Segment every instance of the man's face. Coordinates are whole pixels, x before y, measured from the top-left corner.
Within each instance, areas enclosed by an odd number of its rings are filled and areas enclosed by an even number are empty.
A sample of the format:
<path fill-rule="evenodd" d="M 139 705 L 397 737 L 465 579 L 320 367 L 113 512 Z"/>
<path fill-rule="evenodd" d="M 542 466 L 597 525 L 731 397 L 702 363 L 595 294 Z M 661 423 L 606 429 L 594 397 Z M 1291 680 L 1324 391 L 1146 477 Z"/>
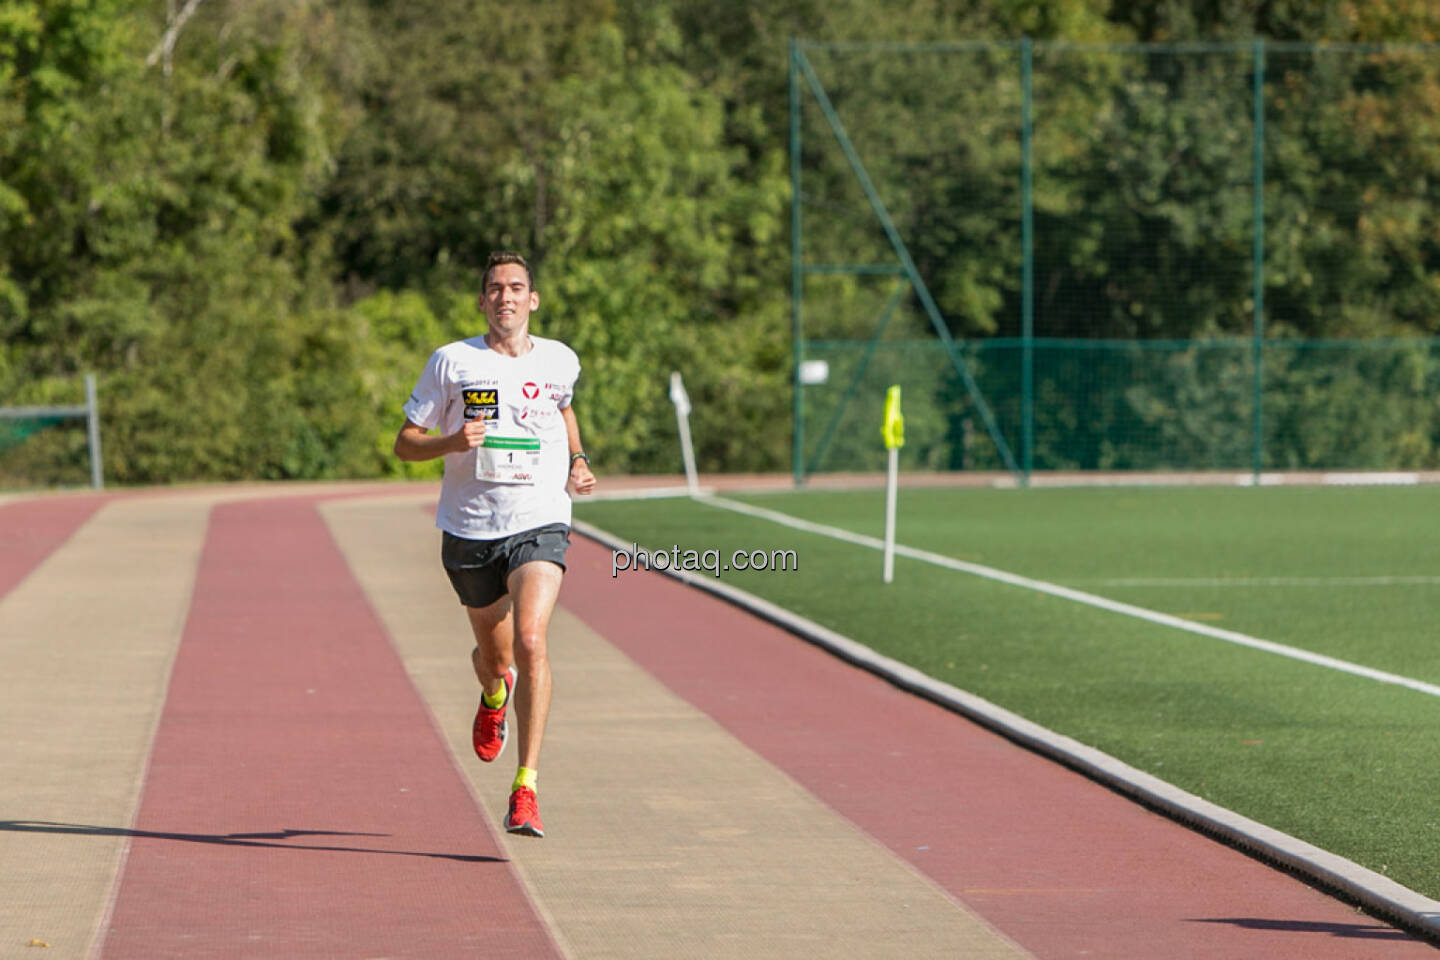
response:
<path fill-rule="evenodd" d="M 507 337 L 527 330 L 529 313 L 538 307 L 538 294 L 530 288 L 526 269 L 518 264 L 502 264 L 493 268 L 480 295 L 481 306 L 486 316 L 490 331 L 502 337 Z"/>

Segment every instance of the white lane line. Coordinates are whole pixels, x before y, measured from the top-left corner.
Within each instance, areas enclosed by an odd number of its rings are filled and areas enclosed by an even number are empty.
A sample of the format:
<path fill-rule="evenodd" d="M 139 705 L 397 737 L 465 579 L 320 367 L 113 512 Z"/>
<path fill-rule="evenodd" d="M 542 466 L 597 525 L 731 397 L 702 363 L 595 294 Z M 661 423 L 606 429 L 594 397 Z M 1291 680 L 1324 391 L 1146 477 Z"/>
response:
<path fill-rule="evenodd" d="M 1271 587 L 1402 586 L 1440 584 L 1440 576 L 1426 575 L 1388 575 L 1364 577 L 1272 577 L 1250 578 L 1124 578 L 1087 581 L 1102 587 L 1181 587 L 1224 588 Z"/>
<path fill-rule="evenodd" d="M 897 554 L 939 566 L 1139 619 L 1354 675 L 1440 697 L 1440 686 L 1244 634 L 1202 624 L 1051 583 L 897 544 L 894 549 Z M 885 548 L 882 540 L 827 525 L 810 522 L 778 512 L 718 497 L 696 497 L 699 502 L 777 523 L 788 527 L 879 550 Z"/>

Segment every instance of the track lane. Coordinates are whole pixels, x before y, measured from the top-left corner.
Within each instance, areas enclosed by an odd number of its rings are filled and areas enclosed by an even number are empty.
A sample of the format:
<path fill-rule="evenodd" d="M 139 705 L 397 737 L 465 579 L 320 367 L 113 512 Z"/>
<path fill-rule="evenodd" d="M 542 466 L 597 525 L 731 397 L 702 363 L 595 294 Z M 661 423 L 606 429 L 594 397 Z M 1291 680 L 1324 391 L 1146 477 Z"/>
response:
<path fill-rule="evenodd" d="M 0 598 L 6 595 L 78 530 L 108 500 L 104 494 L 87 494 L 72 496 L 54 496 L 0 502 Z"/>
<path fill-rule="evenodd" d="M 670 960 L 677 957 L 748 960 L 789 960 L 855 950 L 870 958 L 1023 960 L 1025 953 L 907 864 L 895 857 L 666 688 L 565 608 L 565 587 L 549 635 L 557 691 L 547 732 L 539 789 L 547 830 L 545 841 L 502 837 L 540 908 L 575 957 L 590 960 Z M 478 690 L 467 665 L 468 627 L 438 564 L 439 538 L 425 512 L 397 501 L 328 504 L 323 513 L 450 742 L 454 754 L 489 810 L 502 811 L 515 758 L 508 754 L 496 768 L 473 760 L 466 733 Z"/>
<path fill-rule="evenodd" d="M 680 695 L 975 910 L 1037 957 L 1304 958 L 1434 957 L 1431 946 L 1222 845 L 1208 840 L 941 708 L 889 685 L 712 596 L 651 571 L 613 577 L 610 550 L 577 537 L 564 603 Z"/>
<path fill-rule="evenodd" d="M 84 958 L 105 911 L 122 857 L 170 665 L 180 639 L 209 504 L 120 499 L 107 501 L 0 600 L 0 806 L 0 957 L 34 940 L 49 944 L 49 958 Z M 52 516 L 56 498 L 31 502 L 42 516 Z M 77 517 L 63 510 L 67 526 Z"/>
<path fill-rule="evenodd" d="M 108 958 L 317 957 L 556 956 L 555 949 L 453 765 L 363 594 L 351 576 L 310 501 L 284 500 L 229 504 L 214 510 L 188 619 L 150 761 L 149 772 L 102 957 Z"/>

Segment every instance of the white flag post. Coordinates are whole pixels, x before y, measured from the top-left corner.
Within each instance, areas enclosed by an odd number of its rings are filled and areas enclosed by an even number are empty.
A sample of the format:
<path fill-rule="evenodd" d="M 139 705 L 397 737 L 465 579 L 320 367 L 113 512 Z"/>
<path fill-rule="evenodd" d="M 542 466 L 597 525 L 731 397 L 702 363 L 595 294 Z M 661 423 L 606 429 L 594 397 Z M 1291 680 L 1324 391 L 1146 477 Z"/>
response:
<path fill-rule="evenodd" d="M 676 371 L 671 373 L 669 395 L 675 406 L 689 493 L 693 497 L 699 494 L 698 479 L 688 421 L 691 405 L 680 373 Z"/>
<path fill-rule="evenodd" d="M 893 579 L 895 527 L 898 478 L 898 451 L 903 444 L 903 419 L 900 408 L 900 386 L 894 385 L 889 388 L 886 396 L 882 434 L 888 454 L 885 531 L 884 544 L 883 582 L 889 584 Z"/>

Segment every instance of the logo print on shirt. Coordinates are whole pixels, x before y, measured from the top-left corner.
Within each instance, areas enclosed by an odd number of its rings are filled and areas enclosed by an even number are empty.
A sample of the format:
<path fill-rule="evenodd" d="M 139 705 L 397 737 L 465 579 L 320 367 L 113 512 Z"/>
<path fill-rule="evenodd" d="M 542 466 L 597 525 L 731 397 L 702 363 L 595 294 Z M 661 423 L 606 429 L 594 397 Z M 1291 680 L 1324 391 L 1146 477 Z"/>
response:
<path fill-rule="evenodd" d="M 499 397 L 497 389 L 479 389 L 465 386 L 462 390 L 462 396 L 465 406 L 464 416 L 467 421 L 480 417 L 487 421 L 497 421 L 499 417 Z"/>
<path fill-rule="evenodd" d="M 522 393 L 526 399 L 534 399 L 538 398 L 539 392 L 539 388 L 537 384 L 533 382 L 526 382 L 522 388 Z"/>

